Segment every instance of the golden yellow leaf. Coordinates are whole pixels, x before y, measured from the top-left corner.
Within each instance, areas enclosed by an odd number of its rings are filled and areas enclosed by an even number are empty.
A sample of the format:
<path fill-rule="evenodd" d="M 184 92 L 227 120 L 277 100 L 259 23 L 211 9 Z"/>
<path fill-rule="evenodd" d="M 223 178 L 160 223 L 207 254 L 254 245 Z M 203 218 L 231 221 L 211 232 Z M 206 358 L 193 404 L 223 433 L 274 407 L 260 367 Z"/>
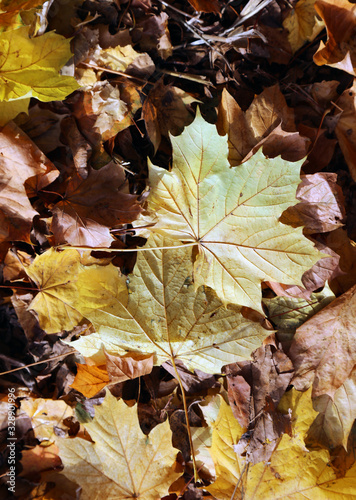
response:
<path fill-rule="evenodd" d="M 168 494 L 168 488 L 179 475 L 173 471 L 172 467 L 177 450 L 171 446 L 171 433 L 168 421 L 155 427 L 147 437 L 143 434 L 139 425 L 136 406 L 130 408 L 121 400 L 117 401 L 108 390 L 102 405 L 96 407 L 94 420 L 84 426 L 94 441 L 94 444 L 80 438 L 70 439 L 59 439 L 59 454 L 64 465 L 63 474 L 82 486 L 81 500 L 112 499 L 118 500 L 129 499 L 156 500 Z"/>
<path fill-rule="evenodd" d="M 104 366 L 96 366 L 84 365 L 77 363 L 77 373 L 74 381 L 71 385 L 71 387 L 80 392 L 89 399 L 94 396 L 107 385 L 110 381 L 107 371 Z"/>
<path fill-rule="evenodd" d="M 10 101 L 26 97 L 35 97 L 42 101 L 62 100 L 69 94 L 78 88 L 78 85 L 73 77 L 59 75 L 59 70 L 72 56 L 70 49 L 70 41 L 54 32 L 49 32 L 34 38 L 29 38 L 29 27 L 23 27 L 16 30 L 3 32 L 0 36 L 0 41 L 3 48 L 0 57 L 0 101 Z"/>
<path fill-rule="evenodd" d="M 337 500 L 341 498 L 350 499 L 355 498 L 356 463 L 347 471 L 344 477 L 339 477 L 329 463 L 330 457 L 328 450 L 317 450 L 309 451 L 306 447 L 303 440 L 304 434 L 314 417 L 315 413 L 312 408 L 310 391 L 298 395 L 293 388 L 291 396 L 287 396 L 280 406 L 292 410 L 293 436 L 284 435 L 274 451 L 269 462 L 261 462 L 248 467 L 243 467 L 242 459 L 233 455 L 233 445 L 242 436 L 230 431 L 236 424 L 231 410 L 221 414 L 226 420 L 223 426 L 213 429 L 213 443 L 214 437 L 222 443 L 220 449 L 211 447 L 210 451 L 217 465 L 224 464 L 224 469 L 221 474 L 217 472 L 217 480 L 207 488 L 218 500 L 242 499 L 247 500 L 264 500 L 268 499 L 279 500 L 315 500 Z"/>
<path fill-rule="evenodd" d="M 253 308 L 261 312 L 261 281 L 300 284 L 301 275 L 323 256 L 314 247 L 312 243 L 303 236 L 301 227 L 294 229 L 280 222 L 279 218 L 284 210 L 296 202 L 295 193 L 300 180 L 300 162 L 289 163 L 278 157 L 271 160 L 266 159 L 260 149 L 250 160 L 232 169 L 227 161 L 228 151 L 227 137 L 217 135 L 216 127 L 206 122 L 198 112 L 194 122 L 186 128 L 180 136 L 171 138 L 173 146 L 173 169 L 169 172 L 159 167 L 150 165 L 150 182 L 151 190 L 148 200 L 149 215 L 135 222 L 137 226 L 155 222 L 150 231 L 172 236 L 176 239 L 194 246 L 194 277 L 195 286 L 207 285 L 214 289 L 224 303 L 236 303 Z"/>
<path fill-rule="evenodd" d="M 130 351 L 154 354 L 154 364 L 160 364 L 170 359 L 180 359 L 189 369 L 198 369 L 210 373 L 218 373 L 223 365 L 238 360 L 249 359 L 251 352 L 258 347 L 269 332 L 259 324 L 243 317 L 239 306 L 233 305 L 224 306 L 213 291 L 207 287 L 200 287 L 196 292 L 191 278 L 192 268 L 190 248 L 180 246 L 176 240 L 165 238 L 158 234 L 153 234 L 148 241 L 144 251 L 139 252 L 133 274 L 128 276 L 128 293 L 120 292 L 112 303 L 107 306 L 98 305 L 97 309 L 84 315 L 89 319 L 96 329 L 96 333 L 82 337 L 70 344 L 97 364 L 105 364 L 104 347 L 108 354 L 123 355 Z M 85 305 L 80 289 L 78 289 L 78 301 Z"/>
<path fill-rule="evenodd" d="M 107 266 L 94 265 L 84 266 L 81 262 L 81 257 L 78 251 L 70 249 L 62 251 L 56 251 L 52 248 L 36 258 L 30 266 L 26 268 L 26 273 L 37 286 L 40 291 L 34 298 L 29 307 L 37 313 L 41 327 L 48 333 L 55 333 L 65 330 L 72 330 L 93 308 L 111 304 L 120 289 L 125 290 L 125 280 L 118 275 L 119 271 L 111 263 Z"/>

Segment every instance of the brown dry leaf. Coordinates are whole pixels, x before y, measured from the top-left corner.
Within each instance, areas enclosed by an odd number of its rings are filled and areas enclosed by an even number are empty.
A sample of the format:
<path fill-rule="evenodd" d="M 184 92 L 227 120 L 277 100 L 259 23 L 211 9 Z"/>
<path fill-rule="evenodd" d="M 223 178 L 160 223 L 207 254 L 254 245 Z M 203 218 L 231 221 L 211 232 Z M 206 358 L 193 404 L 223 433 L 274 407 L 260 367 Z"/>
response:
<path fill-rule="evenodd" d="M 148 52 L 156 49 L 160 57 L 165 60 L 172 55 L 173 51 L 170 38 L 170 34 L 168 28 L 168 21 L 169 17 L 165 12 L 161 12 L 159 16 L 153 16 L 145 17 L 140 21 L 136 25 L 132 32 L 133 44 L 139 42 L 142 51 Z"/>
<path fill-rule="evenodd" d="M 333 250 L 336 254 L 340 256 L 339 265 L 336 269 L 330 280 L 330 285 L 333 291 L 336 295 L 340 295 L 350 289 L 354 285 L 356 284 L 356 247 L 355 242 L 348 237 L 346 230 L 342 228 L 332 232 L 327 236 L 326 243 L 327 247 Z"/>
<path fill-rule="evenodd" d="M 135 220 L 141 211 L 141 206 L 136 195 L 129 194 L 124 169 L 115 163 L 111 162 L 99 170 L 89 169 L 89 176 L 85 179 L 77 175 L 68 180 L 63 199 L 52 207 L 53 216 L 51 227 L 56 245 L 68 243 L 74 246 L 105 247 L 109 246 L 114 240 L 110 233 L 110 228 L 115 227 Z"/>
<path fill-rule="evenodd" d="M 106 360 L 106 367 L 108 375 L 112 383 L 118 383 L 127 380 L 131 380 L 141 376 L 147 375 L 151 373 L 153 366 L 154 358 L 152 354 L 129 353 L 123 356 L 116 356 L 106 353 L 105 352 Z"/>
<path fill-rule="evenodd" d="M 42 472 L 54 469 L 61 467 L 62 463 L 60 457 L 58 456 L 59 448 L 54 444 L 44 447 L 38 445 L 29 450 L 23 449 L 21 463 L 23 469 L 20 474 L 21 477 L 25 477 L 31 480 L 33 480 L 35 476 Z"/>
<path fill-rule="evenodd" d="M 356 363 L 356 337 L 355 333 L 356 285 L 354 287 L 336 299 L 330 304 L 297 329 L 289 354 L 295 368 L 295 375 L 292 381 L 297 390 L 305 390 L 313 383 L 313 399 L 323 395 L 328 395 L 333 398 L 336 390 L 340 388 L 350 376 Z"/>
<path fill-rule="evenodd" d="M 339 144 L 350 171 L 350 173 L 354 181 L 356 181 L 356 82 L 355 80 L 351 88 L 345 90 L 338 100 L 337 105 L 342 111 L 341 115 L 338 121 L 335 129 L 335 133 L 339 141 Z"/>
<path fill-rule="evenodd" d="M 321 41 L 318 51 L 314 55 L 314 63 L 318 65 L 328 65 L 347 72 L 355 76 L 356 56 L 355 33 L 356 9 L 356 5 L 346 0 L 317 0 L 315 3 L 315 10 L 325 23 L 328 37 L 326 45 Z"/>
<path fill-rule="evenodd" d="M 295 6 L 284 20 L 283 25 L 289 32 L 288 39 L 291 47 L 294 53 L 300 49 L 307 41 L 312 42 L 324 27 L 324 22 L 319 20 L 318 20 L 314 6 L 316 0 L 299 0 Z"/>
<path fill-rule="evenodd" d="M 38 214 L 33 208 L 28 198 L 36 195 L 38 191 L 54 181 L 58 177 L 59 172 L 30 139 L 14 123 L 10 123 L 1 129 L 0 134 L 0 218 L 1 224 L 0 241 L 19 240 L 30 243 L 30 233 L 33 217 Z"/>
<path fill-rule="evenodd" d="M 164 85 L 162 78 L 155 85 L 148 95 L 142 107 L 142 115 L 145 121 L 148 134 L 156 152 L 161 142 L 163 136 L 168 138 L 170 133 L 175 136 L 181 134 L 185 126 L 192 123 L 194 117 L 188 110 L 187 105 L 191 104 L 194 100 L 191 96 L 182 90 L 171 85 Z"/>
<path fill-rule="evenodd" d="M 218 0 L 188 0 L 195 10 L 199 12 L 214 13 L 219 14 L 221 8 Z"/>
<path fill-rule="evenodd" d="M 278 414 L 276 410 L 280 400 L 290 382 L 293 375 L 293 366 L 290 360 L 283 352 L 272 345 L 259 347 L 252 355 L 254 361 L 237 363 L 226 366 L 229 399 L 234 415 L 242 426 L 247 427 L 253 434 L 246 448 L 246 442 L 244 436 L 237 446 L 238 451 L 242 450 L 246 453 L 248 461 L 252 463 L 268 460 L 282 434 L 290 432 L 290 424 L 289 419 Z M 246 382 L 251 387 L 248 393 Z M 241 385 L 241 376 L 245 381 Z"/>
<path fill-rule="evenodd" d="M 341 187 L 337 185 L 337 174 L 331 173 L 319 173 L 311 175 L 301 175 L 301 182 L 297 190 L 297 198 L 301 203 L 289 208 L 282 214 L 281 221 L 294 227 L 304 225 L 304 232 L 308 234 L 332 231 L 343 225 L 342 221 L 345 217 L 344 198 Z"/>
<path fill-rule="evenodd" d="M 219 107 L 217 127 L 220 134 L 228 134 L 229 152 L 229 160 L 232 166 L 238 165 L 255 146 L 263 144 L 263 152 L 271 158 L 282 154 L 282 158 L 291 161 L 299 160 L 305 156 L 307 151 L 307 141 L 296 133 L 293 110 L 287 107 L 285 99 L 280 91 L 279 86 L 275 85 L 266 89 L 256 97 L 246 112 L 243 112 L 231 95 L 224 89 Z"/>
<path fill-rule="evenodd" d="M 67 116 L 62 119 L 61 124 L 62 135 L 61 136 L 63 143 L 68 143 L 73 157 L 74 165 L 80 177 L 84 179 L 88 177 L 88 162 L 92 149 L 89 143 L 84 138 L 78 129 L 76 122 L 73 116 Z"/>
<path fill-rule="evenodd" d="M 336 390 L 333 399 L 326 395 L 320 396 L 313 401 L 314 410 L 318 411 L 319 413 L 308 432 L 308 442 L 317 443 L 329 448 L 334 448 L 341 445 L 347 450 L 348 439 L 351 429 L 356 418 L 356 369 L 354 369 L 349 378 Z"/>
<path fill-rule="evenodd" d="M 107 371 L 105 366 L 92 366 L 84 365 L 77 363 L 77 373 L 74 381 L 71 385 L 72 388 L 82 393 L 85 397 L 90 398 L 94 396 L 105 387 L 107 386 L 110 381 Z"/>

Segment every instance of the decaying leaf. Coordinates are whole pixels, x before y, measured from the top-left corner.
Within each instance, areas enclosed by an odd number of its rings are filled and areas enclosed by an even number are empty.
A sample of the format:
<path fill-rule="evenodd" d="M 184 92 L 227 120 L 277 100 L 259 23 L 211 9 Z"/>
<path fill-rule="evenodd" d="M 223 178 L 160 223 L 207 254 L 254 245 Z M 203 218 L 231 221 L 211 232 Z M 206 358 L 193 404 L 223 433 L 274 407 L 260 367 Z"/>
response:
<path fill-rule="evenodd" d="M 296 161 L 306 157 L 308 142 L 297 133 L 294 121 L 294 111 L 288 107 L 278 85 L 274 85 L 265 89 L 262 93 L 255 97 L 249 108 L 244 113 L 232 96 L 224 89 L 219 107 L 217 127 L 220 134 L 228 134 L 229 155 L 228 159 L 232 166 L 239 165 L 253 149 L 255 153 L 259 147 L 263 146 L 263 153 L 270 158 L 281 155 L 283 159 L 290 161 Z"/>
<path fill-rule="evenodd" d="M 279 222 L 283 210 L 295 203 L 295 192 L 300 180 L 299 172 L 301 163 L 290 163 L 278 158 L 268 161 L 260 151 L 245 163 L 232 169 L 227 160 L 227 138 L 218 135 L 214 126 L 206 123 L 198 112 L 194 122 L 179 137 L 171 137 L 173 148 L 173 170 L 169 172 L 155 165 L 150 166 L 150 181 L 151 190 L 148 200 L 149 216 L 142 219 L 146 222 L 156 223 L 149 231 L 169 235 L 180 241 L 195 245 L 197 249 L 194 265 L 194 277 L 195 287 L 205 284 L 213 288 L 224 303 L 235 303 L 248 306 L 262 312 L 260 282 L 269 280 L 278 282 L 299 284 L 301 275 L 322 256 L 302 234 L 302 228 L 292 228 Z M 140 218 L 136 225 L 144 225 Z"/>
<path fill-rule="evenodd" d="M 244 318 L 238 305 L 229 305 L 225 308 L 214 292 L 207 287 L 201 287 L 196 291 L 192 283 L 191 249 L 179 246 L 178 241 L 153 234 L 146 244 L 145 251 L 139 252 L 133 274 L 128 276 L 128 293 L 123 293 L 118 285 L 118 292 L 107 308 L 104 303 L 85 315 L 95 327 L 97 332 L 70 343 L 86 357 L 94 360 L 96 364 L 105 364 L 104 348 L 108 354 L 124 355 L 128 352 L 153 353 L 155 365 L 171 359 L 179 358 L 190 369 L 199 369 L 208 373 L 218 373 L 222 366 L 237 359 L 248 359 L 252 351 L 257 348 L 268 333 L 260 325 Z M 85 304 L 85 297 L 81 297 L 80 289 L 77 301 Z"/>
<path fill-rule="evenodd" d="M 110 233 L 110 228 L 119 226 L 136 219 L 141 210 L 141 206 L 136 195 L 129 194 L 124 170 L 114 162 L 111 162 L 99 170 L 89 169 L 89 174 L 85 180 L 79 175 L 70 178 L 66 184 L 62 199 L 52 207 L 53 217 L 51 227 L 56 244 L 68 243 L 72 245 L 93 246 L 103 247 L 109 246 L 114 239 Z"/>
<path fill-rule="evenodd" d="M 20 130 L 14 123 L 10 123 L 0 130 L 0 168 L 1 176 L 0 187 L 0 218 L 1 222 L 0 241 L 19 240 L 30 242 L 30 233 L 33 217 L 38 214 L 29 201 L 29 197 L 37 194 L 38 190 L 42 189 L 57 178 L 59 172 L 54 166 L 28 137 L 25 133 Z"/>
<path fill-rule="evenodd" d="M 82 500 L 91 500 L 103 498 L 128 499 L 141 498 L 147 500 L 156 500 L 168 494 L 168 488 L 179 475 L 172 468 L 176 451 L 171 444 L 171 434 L 168 421 L 155 427 L 147 437 L 143 434 L 139 425 L 136 406 L 129 409 L 122 400 L 117 401 L 108 391 L 101 406 L 96 407 L 94 420 L 84 425 L 94 442 L 89 442 L 80 438 L 59 440 L 59 453 L 64 465 L 63 474 L 82 486 Z"/>
<path fill-rule="evenodd" d="M 315 3 L 315 10 L 324 21 L 326 26 L 328 38 L 326 45 L 321 41 L 318 51 L 314 55 L 313 59 L 316 65 L 321 65 L 326 64 L 344 71 L 356 76 L 355 70 L 356 62 L 355 43 L 354 39 L 355 31 L 356 7 L 355 4 L 351 3 L 347 0 L 317 0 Z"/>
<path fill-rule="evenodd" d="M 324 22 L 319 20 L 318 20 L 314 6 L 316 0 L 299 0 L 295 6 L 290 12 L 283 22 L 283 26 L 289 31 L 288 40 L 294 53 L 308 41 L 312 42 L 324 27 Z"/>
<path fill-rule="evenodd" d="M 355 81 L 351 88 L 345 90 L 338 100 L 338 108 L 343 110 L 335 128 L 335 133 L 338 139 L 340 147 L 342 151 L 350 171 L 353 180 L 356 181 L 356 163 L 355 159 L 356 149 L 356 105 L 355 98 L 356 88 L 356 84 Z"/>
<path fill-rule="evenodd" d="M 304 390 L 313 384 L 313 399 L 326 394 L 333 398 L 336 390 L 342 385 L 351 374 L 355 366 L 356 344 L 356 337 L 353 332 L 355 327 L 355 316 L 356 286 L 339 297 L 297 329 L 289 354 L 295 367 L 296 372 L 292 382 L 298 390 Z"/>

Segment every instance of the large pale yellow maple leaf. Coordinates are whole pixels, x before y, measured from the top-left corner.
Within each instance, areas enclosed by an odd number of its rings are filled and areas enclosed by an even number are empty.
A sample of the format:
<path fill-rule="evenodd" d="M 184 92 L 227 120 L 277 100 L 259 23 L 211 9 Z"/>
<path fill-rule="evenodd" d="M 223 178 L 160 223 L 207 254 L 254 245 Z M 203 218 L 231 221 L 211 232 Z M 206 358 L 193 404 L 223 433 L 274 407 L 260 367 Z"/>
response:
<path fill-rule="evenodd" d="M 58 440 L 59 454 L 64 465 L 63 475 L 82 486 L 81 500 L 108 499 L 114 500 L 127 499 L 156 500 L 168 494 L 168 488 L 176 479 L 179 475 L 172 468 L 177 450 L 173 448 L 171 443 L 172 437 L 168 420 L 154 428 L 148 436 L 143 435 L 139 425 L 136 406 L 130 408 L 121 400 L 117 401 L 107 390 L 103 405 L 96 407 L 94 420 L 84 425 L 95 443 L 79 438 Z"/>
<path fill-rule="evenodd" d="M 151 191 L 148 200 L 148 215 L 138 220 L 136 226 L 156 223 L 149 230 L 167 235 L 193 246 L 195 287 L 205 284 L 213 288 L 224 303 L 237 303 L 261 311 L 261 281 L 269 281 L 290 284 L 301 284 L 301 275 L 322 256 L 302 234 L 302 228 L 293 228 L 280 222 L 279 218 L 284 210 L 297 202 L 295 195 L 300 179 L 300 169 L 302 162 L 287 162 L 278 157 L 272 160 L 266 159 L 260 149 L 249 161 L 232 169 L 228 162 L 228 148 L 227 137 L 218 135 L 215 126 L 205 122 L 198 111 L 194 121 L 179 137 L 171 137 L 173 148 L 173 167 L 171 172 L 150 164 L 149 181 Z"/>
<path fill-rule="evenodd" d="M 144 250 L 139 252 L 133 274 L 128 276 L 128 293 L 122 292 L 118 285 L 117 298 L 108 305 L 100 304 L 100 282 L 91 284 L 96 289 L 97 305 L 95 310 L 83 312 L 95 327 L 96 333 L 83 337 L 70 344 L 85 356 L 94 360 L 96 364 L 105 364 L 103 346 L 108 354 L 123 355 L 128 351 L 154 354 L 154 364 L 161 364 L 168 360 L 180 359 L 191 369 L 199 369 L 209 373 L 219 372 L 222 366 L 237 360 L 249 359 L 251 352 L 261 345 L 262 340 L 270 333 L 259 324 L 243 317 L 240 306 L 234 305 L 224 306 L 213 291 L 207 287 L 194 288 L 191 277 L 192 267 L 190 256 L 190 248 L 181 248 L 178 242 L 157 234 L 150 237 Z M 78 290 L 77 304 L 80 312 L 81 291 Z"/>

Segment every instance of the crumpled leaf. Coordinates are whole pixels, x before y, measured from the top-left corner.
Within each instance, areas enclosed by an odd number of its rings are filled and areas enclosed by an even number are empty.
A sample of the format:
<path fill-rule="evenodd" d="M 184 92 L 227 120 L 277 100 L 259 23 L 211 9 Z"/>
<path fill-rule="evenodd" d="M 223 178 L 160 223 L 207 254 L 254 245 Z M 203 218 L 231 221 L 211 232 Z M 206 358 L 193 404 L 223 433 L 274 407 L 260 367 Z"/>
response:
<path fill-rule="evenodd" d="M 243 450 L 248 462 L 253 463 L 269 460 L 272 453 L 282 434 L 290 432 L 290 422 L 288 418 L 279 414 L 276 410 L 280 400 L 290 382 L 293 375 L 293 365 L 285 353 L 276 345 L 269 344 L 262 346 L 253 353 L 253 361 L 240 362 L 229 365 L 225 368 L 227 376 L 229 401 L 234 415 L 242 426 L 246 427 L 251 436 L 247 441 L 243 436 L 237 446 L 237 450 Z M 246 382 L 249 387 L 247 391 Z"/>
<path fill-rule="evenodd" d="M 356 5 L 346 0 L 317 0 L 315 3 L 315 10 L 325 23 L 328 37 L 326 45 L 321 41 L 318 51 L 314 55 L 313 59 L 315 64 L 320 65 L 327 65 L 347 72 L 355 76 L 356 58 L 354 38 L 354 34 L 356 14 Z"/>
<path fill-rule="evenodd" d="M 107 307 L 98 305 L 98 309 L 86 315 L 95 327 L 96 333 L 83 337 L 70 344 L 97 364 L 105 362 L 102 346 L 108 354 L 122 355 L 131 351 L 146 353 L 154 353 L 154 364 L 160 364 L 172 358 L 179 358 L 189 369 L 199 369 L 208 373 L 218 373 L 223 365 L 239 359 L 248 359 L 252 351 L 258 347 L 268 332 L 258 324 L 244 318 L 241 314 L 241 308 L 235 305 L 229 305 L 225 308 L 214 292 L 207 287 L 200 287 L 196 292 L 191 279 L 192 267 L 190 257 L 190 248 L 181 248 L 176 241 L 153 234 L 146 245 L 146 251 L 139 252 L 133 274 L 128 276 L 128 294 L 119 294 L 113 303 Z M 164 250 L 159 248 L 167 246 L 172 248 Z"/>
<path fill-rule="evenodd" d="M 35 196 L 39 190 L 45 187 L 57 178 L 59 172 L 54 166 L 28 137 L 25 133 L 20 130 L 14 123 L 10 123 L 0 130 L 0 171 L 1 175 L 0 188 L 0 218 L 1 222 L 0 241 L 19 240 L 30 242 L 30 233 L 33 217 L 38 214 L 29 201 L 29 196 Z"/>
<path fill-rule="evenodd" d="M 95 443 L 89 442 L 80 438 L 59 440 L 59 453 L 64 465 L 64 475 L 82 486 L 81 500 L 92 500 L 101 498 L 130 499 L 141 498 L 147 500 L 156 500 L 168 494 L 168 488 L 179 475 L 172 468 L 176 451 L 171 444 L 171 433 L 168 421 L 155 427 L 147 437 L 143 434 L 139 425 L 136 406 L 129 409 L 122 400 L 117 401 L 108 391 L 102 405 L 96 407 L 94 420 L 84 425 Z"/>
<path fill-rule="evenodd" d="M 352 372 L 356 363 L 356 337 L 353 332 L 355 328 L 355 317 L 356 285 L 298 328 L 289 353 L 296 370 L 292 383 L 298 390 L 305 390 L 313 383 L 313 398 L 327 394 L 333 399 L 336 390 L 342 385 Z"/>
<path fill-rule="evenodd" d="M 85 180 L 79 174 L 69 179 L 65 187 L 65 192 L 62 199 L 51 208 L 53 215 L 51 227 L 56 244 L 68 243 L 72 245 L 99 247 L 108 247 L 114 239 L 110 233 L 110 228 L 118 226 L 135 220 L 141 211 L 141 206 L 136 195 L 128 193 L 128 184 L 125 179 L 125 170 L 114 162 L 111 162 L 99 170 L 89 169 L 89 174 Z"/>
<path fill-rule="evenodd" d="M 73 77 L 59 75 L 59 70 L 72 56 L 70 49 L 70 41 L 54 32 L 49 32 L 37 37 L 29 38 L 29 27 L 23 27 L 16 30 L 2 33 L 0 39 L 4 49 L 0 57 L 0 101 L 9 101 L 25 97 L 35 97 L 42 101 L 62 100 L 79 87 Z"/>
<path fill-rule="evenodd" d="M 286 208 L 295 202 L 295 192 L 300 180 L 299 172 L 301 163 L 289 163 L 279 158 L 267 160 L 260 150 L 248 161 L 236 168 L 230 168 L 227 158 L 227 138 L 217 135 L 215 126 L 207 124 L 198 112 L 195 120 L 179 137 L 171 137 L 173 148 L 173 168 L 171 172 L 150 164 L 150 180 L 151 191 L 148 200 L 148 216 L 138 220 L 134 225 L 141 226 L 150 222 L 155 224 L 149 231 L 170 235 L 176 239 L 197 246 L 197 255 L 193 253 L 194 263 L 194 280 L 196 288 L 203 284 L 212 287 L 224 303 L 236 303 L 253 308 L 261 312 L 261 281 L 269 281 L 300 284 L 301 275 L 322 256 L 302 234 L 302 228 L 292 228 L 279 222 L 279 217 Z"/>
<path fill-rule="evenodd" d="M 78 251 L 69 249 L 59 252 L 52 248 L 36 258 L 30 266 L 26 268 L 26 273 L 36 285 L 39 291 L 28 308 L 36 311 L 41 327 L 49 334 L 71 329 L 77 325 L 86 314 L 99 305 L 107 305 L 112 303 L 120 285 L 123 290 L 125 286 L 125 279 L 118 276 L 118 270 L 112 264 L 101 266 L 97 264 L 86 266 L 81 263 L 81 257 Z M 85 303 L 80 304 L 85 296 Z"/>
<path fill-rule="evenodd" d="M 299 0 L 295 6 L 284 20 L 282 25 L 289 31 L 288 40 L 294 53 L 308 41 L 312 42 L 324 27 L 324 22 L 317 18 L 314 6 L 316 0 Z"/>
<path fill-rule="evenodd" d="M 334 448 L 341 445 L 347 450 L 348 438 L 356 417 L 356 369 L 352 373 L 345 381 L 335 392 L 333 398 L 327 395 L 322 395 L 314 399 L 313 406 L 319 413 L 308 432 L 308 441 L 315 442 L 324 446 Z"/>

